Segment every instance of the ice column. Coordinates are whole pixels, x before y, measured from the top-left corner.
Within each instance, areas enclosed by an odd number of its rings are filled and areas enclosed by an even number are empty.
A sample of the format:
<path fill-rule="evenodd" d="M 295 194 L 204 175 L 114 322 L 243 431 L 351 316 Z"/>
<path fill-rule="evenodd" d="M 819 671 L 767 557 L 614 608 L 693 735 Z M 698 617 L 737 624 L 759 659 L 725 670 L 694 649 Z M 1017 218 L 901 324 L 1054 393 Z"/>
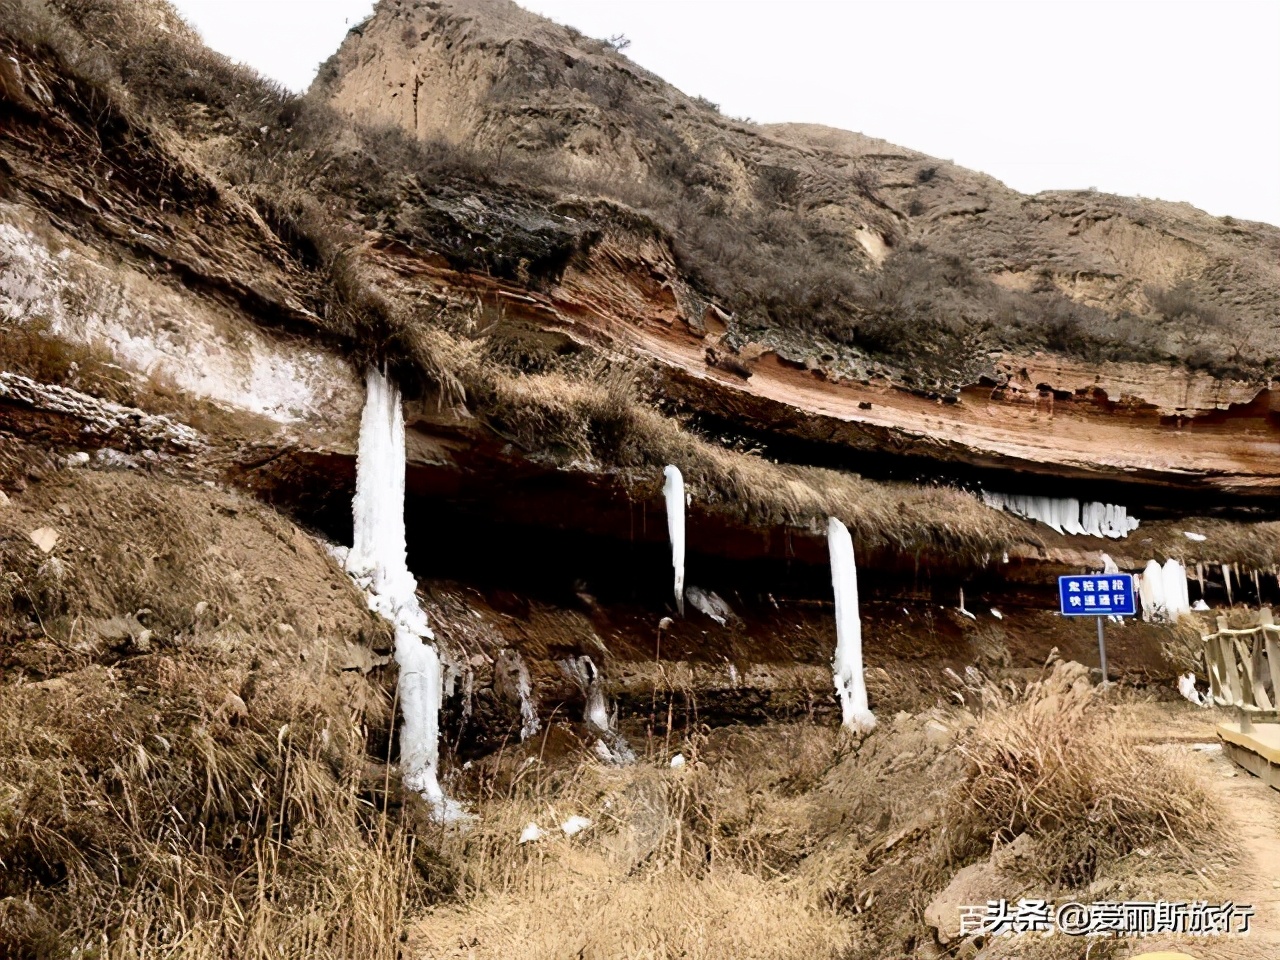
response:
<path fill-rule="evenodd" d="M 362 415 L 358 450 L 356 492 L 353 502 L 354 539 L 345 565 L 348 572 L 367 592 L 369 607 L 393 623 L 395 636 L 394 656 L 399 667 L 398 696 L 402 713 L 400 764 L 404 785 L 425 797 L 441 819 L 456 816 L 461 810 L 445 798 L 438 781 L 438 725 L 442 696 L 441 665 L 425 615 L 416 597 L 417 582 L 407 568 L 404 515 L 405 477 L 405 444 L 400 392 L 380 371 L 370 367 L 366 375 L 367 399 Z"/>
<path fill-rule="evenodd" d="M 1164 579 L 1162 567 L 1156 560 L 1152 559 L 1148 562 L 1140 579 L 1139 590 L 1142 609 L 1142 619 L 1146 621 L 1155 621 L 1163 618 L 1165 610 Z"/>
<path fill-rule="evenodd" d="M 686 502 L 682 475 L 679 469 L 673 465 L 669 465 L 664 468 L 665 481 L 663 490 L 665 498 L 674 572 L 674 591 L 678 612 L 682 617 L 684 610 L 685 542 L 685 514 Z"/>
<path fill-rule="evenodd" d="M 1162 569 L 1162 581 L 1166 614 L 1169 620 L 1176 621 L 1179 616 L 1191 611 L 1186 571 L 1183 564 L 1173 558 L 1168 558 Z"/>
<path fill-rule="evenodd" d="M 833 665 L 834 681 L 842 706 L 844 726 L 856 733 L 866 733 L 874 728 L 876 721 L 869 708 L 864 680 L 861 644 L 861 632 L 855 559 L 850 534 L 842 522 L 835 518 L 829 518 L 828 535 L 835 603 L 837 642 Z"/>

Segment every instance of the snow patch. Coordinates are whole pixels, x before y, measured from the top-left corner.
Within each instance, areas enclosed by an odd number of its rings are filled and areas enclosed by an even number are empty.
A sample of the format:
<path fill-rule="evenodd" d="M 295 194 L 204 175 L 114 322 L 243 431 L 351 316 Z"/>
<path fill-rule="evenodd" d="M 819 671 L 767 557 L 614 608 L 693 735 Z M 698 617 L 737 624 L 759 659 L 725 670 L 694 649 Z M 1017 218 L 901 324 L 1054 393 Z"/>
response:
<path fill-rule="evenodd" d="M 583 816 L 575 815 L 566 819 L 560 826 L 563 833 L 568 837 L 572 837 L 586 829 L 590 828 L 593 824 L 589 818 Z"/>
<path fill-rule="evenodd" d="M 170 447 L 184 451 L 193 451 L 204 447 L 198 433 L 192 428 L 161 415 L 152 415 L 135 408 L 114 403 L 59 385 L 41 383 L 16 373 L 0 370 L 0 397 L 39 410 L 64 414 L 82 421 L 81 434 L 102 438 L 120 437 L 153 447 Z"/>
<path fill-rule="evenodd" d="M 850 534 L 842 522 L 833 517 L 828 520 L 828 538 L 835 603 L 837 642 L 833 665 L 835 686 L 841 700 L 844 726 L 856 733 L 867 733 L 875 727 L 876 719 L 869 709 L 863 673 L 862 643 L 855 559 Z"/>
<path fill-rule="evenodd" d="M 161 374 L 185 392 L 286 424 L 344 409 L 351 382 L 345 363 L 333 355 L 276 339 L 233 316 L 219 316 L 217 308 L 193 311 L 191 302 L 136 272 L 112 270 L 67 247 L 55 256 L 36 234 L 13 223 L 0 221 L 0 318 L 19 325 L 38 319 L 48 324 L 49 333 L 78 343 L 105 345 L 118 361 L 144 375 Z M 11 205 L 0 205 L 0 216 L 20 216 Z"/>

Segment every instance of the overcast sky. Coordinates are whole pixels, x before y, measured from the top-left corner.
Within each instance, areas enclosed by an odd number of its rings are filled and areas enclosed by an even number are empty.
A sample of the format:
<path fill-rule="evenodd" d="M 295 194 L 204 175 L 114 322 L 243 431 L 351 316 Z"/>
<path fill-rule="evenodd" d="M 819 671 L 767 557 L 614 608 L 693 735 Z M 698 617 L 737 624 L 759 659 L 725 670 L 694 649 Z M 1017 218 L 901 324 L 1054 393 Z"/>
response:
<path fill-rule="evenodd" d="M 692 95 L 706 96 L 730 115 L 762 122 L 807 121 L 855 130 L 990 173 L 1020 191 L 1093 186 L 1108 192 L 1188 201 L 1210 212 L 1280 224 L 1280 4 L 1274 0 L 1158 2 L 1012 0 L 1008 2 L 836 0 L 529 0 L 522 5 L 598 38 L 626 34 L 628 57 Z M 350 27 L 373 9 L 371 0 L 175 0 L 211 46 L 300 91 Z"/>

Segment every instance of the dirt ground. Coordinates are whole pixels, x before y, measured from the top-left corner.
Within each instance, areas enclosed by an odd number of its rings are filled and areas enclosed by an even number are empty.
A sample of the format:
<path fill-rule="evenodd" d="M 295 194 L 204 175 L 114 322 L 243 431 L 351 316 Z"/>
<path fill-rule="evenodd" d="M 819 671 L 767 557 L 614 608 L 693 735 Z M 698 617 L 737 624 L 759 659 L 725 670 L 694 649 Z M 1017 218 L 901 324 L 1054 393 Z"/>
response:
<path fill-rule="evenodd" d="M 1201 960 L 1240 960 L 1280 956 L 1280 794 L 1231 762 L 1223 753 L 1213 728 L 1226 718 L 1222 710 L 1198 711 L 1171 704 L 1156 710 L 1135 710 L 1133 734 L 1186 761 L 1186 767 L 1216 800 L 1225 816 L 1224 827 L 1229 846 L 1221 852 L 1236 861 L 1229 868 L 1215 870 L 1207 863 L 1203 890 L 1198 899 L 1252 905 L 1255 909 L 1250 936 L 1212 939 L 1152 937 L 1121 956 L 1136 956 L 1146 951 L 1179 950 Z"/>

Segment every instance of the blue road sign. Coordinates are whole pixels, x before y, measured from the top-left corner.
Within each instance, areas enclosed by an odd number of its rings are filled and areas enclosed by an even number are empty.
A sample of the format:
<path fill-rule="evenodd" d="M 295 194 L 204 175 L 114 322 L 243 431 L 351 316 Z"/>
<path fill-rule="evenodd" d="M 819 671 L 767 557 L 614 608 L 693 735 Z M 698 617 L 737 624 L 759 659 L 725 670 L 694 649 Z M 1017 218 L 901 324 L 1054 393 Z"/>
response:
<path fill-rule="evenodd" d="M 1132 574 L 1113 573 L 1077 576 L 1059 576 L 1060 602 L 1061 613 L 1065 616 L 1131 616 L 1136 613 Z"/>

